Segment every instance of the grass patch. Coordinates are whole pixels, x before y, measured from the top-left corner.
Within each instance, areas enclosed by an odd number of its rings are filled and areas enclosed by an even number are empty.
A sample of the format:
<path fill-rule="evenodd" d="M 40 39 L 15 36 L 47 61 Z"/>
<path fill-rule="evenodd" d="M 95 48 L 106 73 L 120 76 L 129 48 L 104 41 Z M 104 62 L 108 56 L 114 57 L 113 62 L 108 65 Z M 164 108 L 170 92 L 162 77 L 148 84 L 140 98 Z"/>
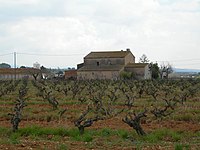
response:
<path fill-rule="evenodd" d="M 14 134 L 13 132 L 9 138 L 9 143 L 14 144 L 20 144 L 20 136 L 21 138 L 20 133 L 15 132 Z"/>
<path fill-rule="evenodd" d="M 12 132 L 11 129 L 5 128 L 0 128 L 0 134 L 2 135 L 6 135 L 9 139 L 10 143 L 16 144 L 20 143 L 20 140 L 18 140 L 22 137 L 30 137 L 34 139 L 40 140 L 41 139 L 45 139 L 50 136 L 51 137 L 53 137 L 49 140 L 59 141 L 62 137 L 66 136 L 70 137 L 71 140 L 76 141 L 90 142 L 93 141 L 94 138 L 98 137 L 109 138 L 113 136 L 117 136 L 122 139 L 128 139 L 129 135 L 128 131 L 122 130 L 114 130 L 107 128 L 106 128 L 99 130 L 85 130 L 85 133 L 82 135 L 80 135 L 79 130 L 76 128 L 72 128 L 68 129 L 64 128 L 46 128 L 38 126 L 28 126 L 30 127 L 21 128 L 17 131 L 16 132 Z"/>
<path fill-rule="evenodd" d="M 195 118 L 193 114 L 191 113 L 181 113 L 181 114 L 174 116 L 174 119 L 178 121 L 186 121 L 187 122 L 195 120 Z"/>
<path fill-rule="evenodd" d="M 0 143 L 15 144 L 20 144 L 20 140 L 24 138 L 24 137 L 28 137 L 32 139 L 40 141 L 40 140 L 61 141 L 66 137 L 71 141 L 76 141 L 87 142 L 89 143 L 93 141 L 98 141 L 98 139 L 103 139 L 104 143 L 108 146 L 128 144 L 132 145 L 133 144 L 137 146 L 139 146 L 148 144 L 154 144 L 166 142 L 181 142 L 181 139 L 185 138 L 186 134 L 185 132 L 176 132 L 172 130 L 165 128 L 159 129 L 154 131 L 150 133 L 145 136 L 139 136 L 133 131 L 129 131 L 121 129 L 117 130 L 109 129 L 111 128 L 106 128 L 98 130 L 94 129 L 86 129 L 84 133 L 85 134 L 80 135 L 79 130 L 76 128 L 51 128 L 36 126 L 28 126 L 30 127 L 21 128 L 17 131 L 16 132 L 12 132 L 12 130 L 8 128 L 0 128 L 0 139 L 1 137 Z M 65 145 L 66 143 L 62 144 L 64 145 L 59 145 L 58 144 L 57 149 L 68 149 L 67 145 Z M 188 145 L 184 145 L 176 144 L 176 147 L 182 147 L 185 149 Z M 191 137 L 193 135 L 187 135 L 186 139 L 187 138 Z M 196 136 L 200 135 L 200 133 L 196 133 Z"/>
<path fill-rule="evenodd" d="M 174 149 L 177 150 L 190 150 L 190 146 L 186 144 L 182 144 L 178 143 L 177 145 L 176 143 Z"/>
<path fill-rule="evenodd" d="M 103 137 L 108 137 L 112 135 L 113 135 L 113 133 L 114 131 L 108 128 L 105 128 L 99 131 L 99 135 Z"/>
<path fill-rule="evenodd" d="M 121 137 L 123 139 L 127 139 L 131 136 L 129 134 L 131 133 L 125 130 L 118 130 L 117 133 L 117 135 Z"/>
<path fill-rule="evenodd" d="M 79 135 L 72 137 L 72 140 L 77 141 L 90 142 L 93 140 L 93 137 L 90 133 L 86 134 L 86 133 L 82 135 Z"/>
<path fill-rule="evenodd" d="M 9 144 L 19 144 L 20 142 L 20 134 L 18 133 L 14 133 L 10 130 L 12 129 L 1 127 L 0 128 L 0 143 L 4 144 L 2 143 Z"/>
<path fill-rule="evenodd" d="M 68 148 L 69 150 L 68 145 L 64 144 L 60 144 L 57 146 L 57 150 L 68 150 Z"/>
<path fill-rule="evenodd" d="M 180 141 L 182 137 L 181 133 L 173 131 L 169 129 L 165 128 L 156 130 L 153 132 L 141 138 L 147 142 L 153 143 L 157 143 L 161 141 L 166 141 L 175 142 Z"/>
<path fill-rule="evenodd" d="M 31 127 L 22 128 L 17 131 L 19 133 L 20 133 L 21 136 L 31 136 L 29 135 L 36 136 L 48 135 L 52 135 L 67 136 L 68 134 L 68 130 L 64 128 L 45 128 L 37 126 L 29 126 Z"/>
<path fill-rule="evenodd" d="M 0 127 L 0 134 L 1 136 L 5 136 L 5 134 L 9 132 L 9 129 L 4 127 Z"/>
<path fill-rule="evenodd" d="M 28 127 L 20 129 L 16 132 L 21 136 L 30 136 L 34 138 L 43 137 L 47 137 L 49 135 L 54 135 L 52 139 L 55 140 L 59 140 L 61 136 L 62 137 L 67 136 L 71 137 L 72 140 L 78 141 L 89 142 L 93 140 L 93 133 L 90 131 L 86 132 L 82 135 L 80 135 L 79 131 L 76 129 L 57 128 L 45 128 L 37 126 L 30 126 L 32 127 Z"/>

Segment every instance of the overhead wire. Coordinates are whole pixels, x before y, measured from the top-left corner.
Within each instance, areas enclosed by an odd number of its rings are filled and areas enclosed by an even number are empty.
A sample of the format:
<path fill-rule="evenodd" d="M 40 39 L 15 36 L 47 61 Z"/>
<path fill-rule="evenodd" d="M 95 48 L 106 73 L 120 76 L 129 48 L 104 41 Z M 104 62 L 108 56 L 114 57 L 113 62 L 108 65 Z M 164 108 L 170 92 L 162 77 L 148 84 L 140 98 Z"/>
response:
<path fill-rule="evenodd" d="M 170 60 L 166 61 L 168 60 L 162 61 L 151 61 L 153 62 L 168 63 L 166 62 L 171 63 L 173 63 L 171 64 L 176 63 L 178 65 L 187 65 L 191 66 L 196 65 L 200 65 L 200 58 L 187 58 L 189 59 L 184 59 Z M 78 56 L 82 56 L 86 54 L 55 54 L 39 53 L 32 53 L 20 52 L 16 52 L 17 55 L 25 55 L 36 56 L 51 57 L 65 57 Z M 13 54 L 15 53 L 14 52 L 10 53 L 0 54 L 0 56 L 14 55 Z"/>
<path fill-rule="evenodd" d="M 56 54 L 51 54 L 37 53 L 25 53 L 17 52 L 17 54 L 24 55 L 28 55 L 41 56 L 53 56 L 60 57 L 73 56 L 80 56 L 85 54 L 67 54 L 69 55 L 63 54 L 58 54 L 60 55 Z"/>
<path fill-rule="evenodd" d="M 0 54 L 0 56 L 2 56 L 13 55 L 13 53 L 8 53 L 4 54 Z"/>

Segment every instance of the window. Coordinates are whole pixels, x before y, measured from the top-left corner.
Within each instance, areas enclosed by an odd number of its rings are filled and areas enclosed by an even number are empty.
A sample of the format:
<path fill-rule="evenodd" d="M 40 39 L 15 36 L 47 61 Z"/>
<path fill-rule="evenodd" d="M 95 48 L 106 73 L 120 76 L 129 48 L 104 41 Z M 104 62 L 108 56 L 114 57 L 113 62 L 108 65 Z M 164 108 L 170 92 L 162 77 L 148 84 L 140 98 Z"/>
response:
<path fill-rule="evenodd" d="M 97 62 L 97 66 L 101 65 L 99 64 L 101 63 Z"/>

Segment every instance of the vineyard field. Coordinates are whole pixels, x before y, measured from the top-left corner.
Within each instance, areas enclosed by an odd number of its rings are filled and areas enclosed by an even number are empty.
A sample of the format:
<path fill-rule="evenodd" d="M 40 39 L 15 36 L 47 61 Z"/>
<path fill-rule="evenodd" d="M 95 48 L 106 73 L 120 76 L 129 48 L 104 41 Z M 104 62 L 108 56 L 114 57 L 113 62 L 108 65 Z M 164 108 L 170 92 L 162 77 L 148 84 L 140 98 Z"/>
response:
<path fill-rule="evenodd" d="M 72 149 L 120 149 L 130 150 L 133 149 L 164 149 L 195 149 L 199 149 L 200 145 L 200 80 L 144 80 L 140 81 L 132 80 L 120 80 L 116 81 L 106 80 L 81 81 L 73 80 L 39 80 L 39 81 L 23 79 L 24 80 L 0 80 L 0 149 L 17 150 L 23 150 L 30 149 L 34 150 L 43 149 L 53 149 L 57 150 Z"/>

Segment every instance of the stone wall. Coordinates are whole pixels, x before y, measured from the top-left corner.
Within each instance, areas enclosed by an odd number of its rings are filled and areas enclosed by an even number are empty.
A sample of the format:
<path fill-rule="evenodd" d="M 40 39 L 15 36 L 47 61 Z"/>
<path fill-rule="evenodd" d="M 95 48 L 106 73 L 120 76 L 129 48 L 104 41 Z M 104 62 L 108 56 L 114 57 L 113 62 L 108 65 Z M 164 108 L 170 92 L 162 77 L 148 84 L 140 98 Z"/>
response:
<path fill-rule="evenodd" d="M 118 71 L 80 71 L 82 72 L 77 72 L 78 81 L 79 80 L 83 80 L 98 79 L 111 79 L 115 80 L 119 78 L 120 74 L 120 72 Z"/>

